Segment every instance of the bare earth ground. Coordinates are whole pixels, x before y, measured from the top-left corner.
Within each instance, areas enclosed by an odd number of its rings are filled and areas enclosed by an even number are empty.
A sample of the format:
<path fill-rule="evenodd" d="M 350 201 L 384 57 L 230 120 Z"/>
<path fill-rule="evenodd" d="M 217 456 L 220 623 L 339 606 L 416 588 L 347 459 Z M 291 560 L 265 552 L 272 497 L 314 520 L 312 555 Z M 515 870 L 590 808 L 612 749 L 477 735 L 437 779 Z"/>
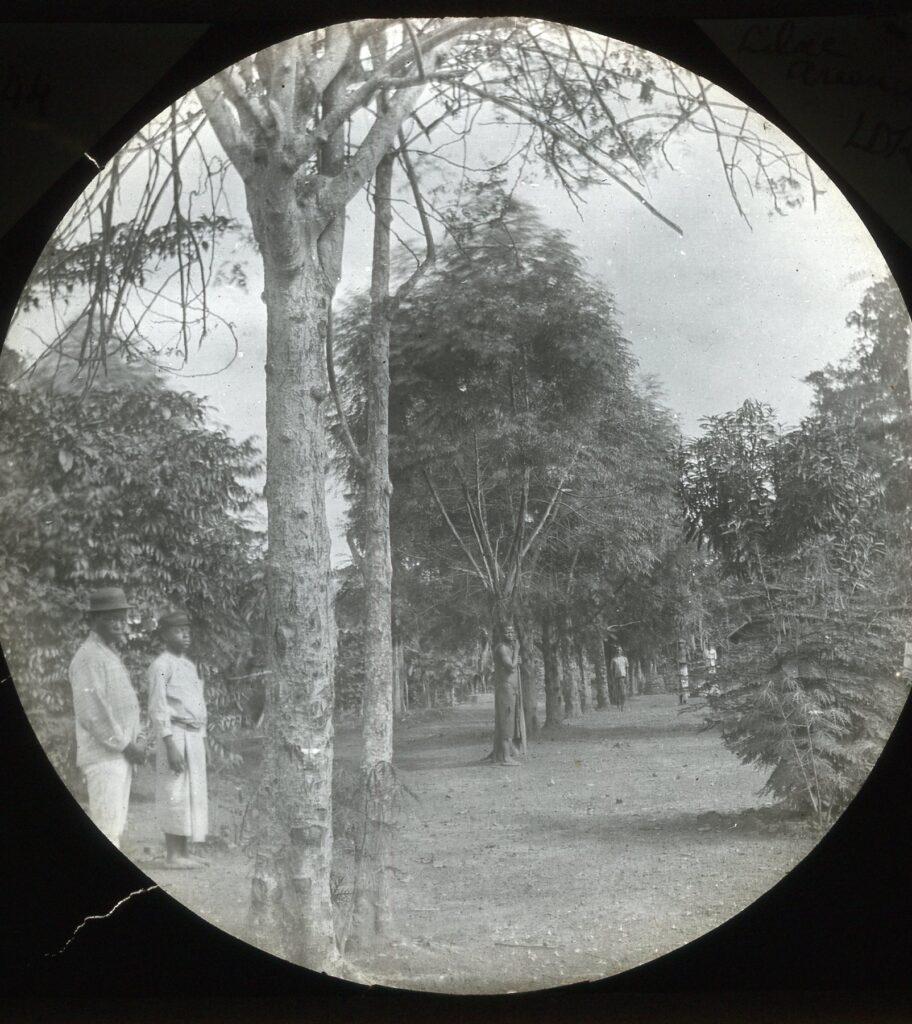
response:
<path fill-rule="evenodd" d="M 394 887 L 398 936 L 384 950 L 345 960 L 352 979 L 420 990 L 459 992 L 495 992 L 531 990 L 613 975 L 681 946 L 733 916 L 779 880 L 811 849 L 818 837 L 800 823 L 784 818 L 757 795 L 764 777 L 726 752 L 716 733 L 700 732 L 700 713 L 680 714 L 675 695 L 640 696 L 624 710 L 596 710 L 532 744 L 521 768 L 502 768 L 480 763 L 490 747 L 492 696 L 450 710 L 418 712 L 397 727 L 395 762 L 402 781 L 415 796 L 405 800 Z M 136 780 L 125 848 L 156 883 L 206 920 L 243 939 L 250 872 L 250 858 L 236 842 L 250 787 L 242 772 L 226 768 L 210 774 L 212 840 L 205 849 L 212 866 L 200 872 L 171 871 L 163 867 L 160 836 L 155 823 L 152 770 L 146 766 Z M 353 770 L 358 760 L 357 725 L 337 728 L 336 764 Z M 342 915 L 351 869 L 344 844 L 337 844 Z"/>

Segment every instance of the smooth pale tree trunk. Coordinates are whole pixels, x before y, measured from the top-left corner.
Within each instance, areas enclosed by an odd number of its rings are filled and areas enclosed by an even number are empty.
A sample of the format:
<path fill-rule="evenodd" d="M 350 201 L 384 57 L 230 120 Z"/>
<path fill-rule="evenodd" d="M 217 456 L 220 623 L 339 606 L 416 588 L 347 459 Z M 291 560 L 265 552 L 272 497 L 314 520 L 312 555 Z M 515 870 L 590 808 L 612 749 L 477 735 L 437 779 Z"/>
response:
<path fill-rule="evenodd" d="M 561 701 L 561 684 L 558 645 L 553 610 L 547 607 L 542 615 L 542 651 L 543 657 L 546 707 L 545 728 L 552 728 L 560 726 L 563 720 Z"/>
<path fill-rule="evenodd" d="M 391 152 L 380 160 L 375 175 L 375 221 L 371 293 L 371 332 L 366 380 L 367 439 L 365 448 L 364 565 L 365 587 L 365 682 L 362 700 L 362 752 L 360 765 L 363 815 L 356 844 L 356 868 L 352 920 L 347 949 L 366 948 L 389 934 L 391 923 L 389 880 L 391 875 L 392 841 L 398 790 L 392 765 L 393 747 L 393 661 L 389 514 L 390 498 L 388 426 L 390 321 L 388 315 L 392 175 L 394 158 Z"/>
<path fill-rule="evenodd" d="M 596 699 L 596 708 L 601 709 L 608 707 L 608 692 L 606 670 L 604 656 L 603 645 L 596 641 L 591 644 L 590 651 L 590 658 L 594 666 Z"/>
<path fill-rule="evenodd" d="M 585 660 L 583 647 L 581 643 L 577 643 L 576 648 L 576 655 L 579 673 L 579 692 L 581 712 L 585 713 L 591 707 L 591 693 L 589 684 L 585 670 Z"/>
<path fill-rule="evenodd" d="M 394 699 L 393 706 L 394 717 L 403 717 L 408 711 L 407 697 L 407 675 L 402 640 L 393 640 Z"/>
<path fill-rule="evenodd" d="M 521 667 L 520 672 L 520 679 L 527 740 L 534 737 L 540 732 L 540 725 L 537 712 L 538 698 L 538 689 L 535 668 L 534 649 L 531 634 L 524 621 L 520 619 L 517 623 L 517 630 L 520 646 Z"/>
<path fill-rule="evenodd" d="M 481 661 L 482 691 L 488 694 L 493 678 L 493 651 L 492 644 L 489 637 L 485 634 L 482 648 Z"/>
<path fill-rule="evenodd" d="M 409 685 L 411 674 L 405 652 L 404 645 L 400 643 L 399 648 L 399 671 L 401 682 L 402 710 L 404 714 L 408 714 L 410 703 L 410 694 Z"/>
<path fill-rule="evenodd" d="M 327 383 L 323 354 L 330 290 L 305 218 L 294 197 L 289 174 L 269 168 L 246 183 L 248 207 L 264 265 L 267 341 L 266 385 L 268 542 L 266 582 L 267 664 L 270 673 L 266 696 L 264 770 L 260 791 L 262 816 L 251 891 L 250 921 L 257 945 L 313 969 L 329 969 L 338 961 L 329 884 L 332 856 L 333 683 L 335 631 L 332 600 L 329 535 L 325 511 L 326 435 L 324 416 Z"/>
<path fill-rule="evenodd" d="M 491 657 L 491 645 L 486 634 L 479 645 L 477 668 L 480 684 L 480 691 L 486 693 L 488 690 L 488 667 Z"/>
<path fill-rule="evenodd" d="M 608 676 L 608 693 L 611 706 L 618 707 L 622 707 L 621 692 L 621 688 L 616 678 L 612 678 L 610 672 L 612 653 L 612 645 L 610 641 L 604 640 L 602 644 L 606 669 Z"/>
<path fill-rule="evenodd" d="M 558 615 L 559 644 L 562 684 L 565 718 L 579 717 L 581 713 L 579 691 L 577 678 L 572 666 L 571 651 L 571 645 L 566 614 L 562 611 Z"/>

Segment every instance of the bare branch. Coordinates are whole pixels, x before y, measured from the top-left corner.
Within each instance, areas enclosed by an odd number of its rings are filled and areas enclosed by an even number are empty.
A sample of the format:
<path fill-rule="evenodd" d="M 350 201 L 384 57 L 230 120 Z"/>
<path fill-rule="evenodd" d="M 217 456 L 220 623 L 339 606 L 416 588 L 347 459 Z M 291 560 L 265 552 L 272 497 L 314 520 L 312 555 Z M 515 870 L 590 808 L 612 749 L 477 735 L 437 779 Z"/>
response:
<path fill-rule="evenodd" d="M 591 94 L 596 100 L 611 124 L 626 150 L 640 172 L 642 181 L 646 181 L 646 173 L 626 134 L 617 121 L 613 113 L 604 100 L 586 64 L 582 59 L 580 55 L 568 26 L 564 25 L 564 33 L 571 52 L 585 76 L 590 87 Z"/>
<path fill-rule="evenodd" d="M 245 79 L 241 73 L 242 62 L 219 73 L 216 77 L 223 87 L 227 98 L 235 106 L 242 129 L 251 134 L 265 136 L 273 133 L 276 128 L 271 114 L 253 95 L 253 85 L 250 79 Z"/>
<path fill-rule="evenodd" d="M 397 91 L 389 102 L 388 108 L 378 115 L 354 156 L 340 173 L 331 178 L 321 176 L 316 186 L 316 204 L 324 211 L 343 210 L 372 174 L 384 152 L 391 146 L 403 121 L 408 115 L 423 87 L 419 86 Z"/>
<path fill-rule="evenodd" d="M 402 20 L 402 23 L 409 38 L 414 52 L 416 65 L 421 82 L 425 80 L 425 71 L 421 46 L 408 18 Z"/>
<path fill-rule="evenodd" d="M 358 547 L 356 539 L 353 530 L 348 530 L 346 534 L 346 539 L 353 563 L 363 578 L 365 575 L 365 567 L 363 554 Z"/>
<path fill-rule="evenodd" d="M 359 450 L 350 429 L 337 383 L 334 364 L 333 345 L 334 334 L 332 300 L 330 300 L 327 312 L 325 346 L 325 354 L 329 385 L 335 403 L 344 440 L 351 454 L 354 464 L 362 471 L 366 471 L 368 467 L 368 460 Z"/>
<path fill-rule="evenodd" d="M 489 543 L 485 543 L 484 538 L 486 532 L 480 518 L 480 510 L 473 504 L 467 483 L 461 468 L 457 463 L 456 468 L 459 478 L 465 504 L 476 542 L 490 579 L 495 587 L 499 584 L 500 577 L 499 568 Z"/>
<path fill-rule="evenodd" d="M 567 145 L 627 192 L 655 216 L 678 234 L 683 236 L 683 230 L 676 224 L 663 214 L 638 191 L 626 182 L 601 161 L 594 159 L 583 144 L 572 139 L 555 127 L 517 103 L 465 82 L 459 82 L 458 87 L 491 103 L 508 109 L 525 119 L 544 133 Z"/>
<path fill-rule="evenodd" d="M 720 130 L 706 92 L 705 88 L 701 79 L 697 78 L 702 103 L 710 119 L 714 131 L 716 146 L 730 193 L 740 215 L 750 228 L 751 226 L 738 197 L 732 173 L 732 165 L 725 158 Z M 740 132 L 737 138 L 741 138 Z"/>
<path fill-rule="evenodd" d="M 384 64 L 375 70 L 371 77 L 348 97 L 347 102 L 336 109 L 315 127 L 314 134 L 318 139 L 326 137 L 335 131 L 358 110 L 365 106 L 377 91 L 391 85 L 391 81 L 402 75 L 414 58 L 414 50 L 409 46 L 398 51 Z M 434 57 L 434 66 L 438 63 L 441 55 L 439 51 L 446 44 L 462 35 L 512 24 L 512 19 L 480 18 L 446 20 L 441 28 L 421 37 L 422 54 L 424 59 L 433 51 L 438 51 Z M 423 77 L 414 84 L 420 85 L 437 70 L 435 66 L 430 72 L 426 68 Z"/>
<path fill-rule="evenodd" d="M 551 516 L 559 498 L 568 474 L 564 474 L 561 478 L 560 482 L 553 493 L 548 505 L 538 524 L 533 531 L 521 553 L 521 557 L 525 558 L 532 546 Z"/>
<path fill-rule="evenodd" d="M 425 238 L 425 256 L 410 276 L 399 288 L 388 304 L 388 315 L 391 320 L 401 303 L 409 294 L 436 259 L 436 248 L 433 233 L 416 174 L 410 159 L 404 135 L 400 127 L 398 134 L 399 145 L 398 156 L 408 179 Z"/>
<path fill-rule="evenodd" d="M 324 53 L 315 62 L 306 64 L 306 76 L 316 94 L 321 94 L 350 58 L 355 41 L 351 24 L 329 26 L 326 30 Z"/>
<path fill-rule="evenodd" d="M 252 143 L 240 129 L 235 112 L 226 99 L 223 91 L 213 78 L 199 85 L 195 91 L 217 137 L 225 152 L 243 178 L 247 179 L 252 171 L 253 147 Z"/>
<path fill-rule="evenodd" d="M 493 581 L 484 573 L 475 560 L 452 521 L 443 504 L 426 468 L 422 468 L 422 473 L 434 500 L 452 534 L 480 580 L 493 592 Z"/>

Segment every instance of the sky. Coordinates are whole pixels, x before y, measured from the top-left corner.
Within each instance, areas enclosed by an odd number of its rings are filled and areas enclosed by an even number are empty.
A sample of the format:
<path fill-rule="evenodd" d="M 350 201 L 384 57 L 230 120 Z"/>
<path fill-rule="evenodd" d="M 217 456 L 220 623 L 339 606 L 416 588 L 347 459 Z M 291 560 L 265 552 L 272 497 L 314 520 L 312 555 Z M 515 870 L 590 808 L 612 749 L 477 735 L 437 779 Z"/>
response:
<path fill-rule="evenodd" d="M 749 396 L 771 403 L 785 424 L 796 424 L 809 409 L 810 390 L 802 381 L 808 373 L 848 354 L 854 336 L 844 321 L 870 284 L 888 273 L 885 262 L 857 215 L 835 186 L 819 171 L 817 211 L 809 204 L 780 216 L 765 195 L 743 203 L 751 224 L 741 217 L 727 190 L 715 152 L 702 145 L 680 155 L 675 171 L 665 170 L 651 182 L 650 201 L 684 229 L 680 237 L 612 184 L 589 189 L 579 212 L 559 186 L 532 174 L 525 176 L 515 195 L 535 206 L 546 223 L 562 229 L 581 254 L 590 274 L 613 295 L 622 329 L 643 372 L 658 377 L 667 403 L 688 435 L 698 431 L 700 418 L 732 409 Z M 234 434 L 264 436 L 265 308 L 259 297 L 263 284 L 256 254 L 238 246 L 231 258 L 244 258 L 249 277 L 247 288 L 223 287 L 212 292 L 212 304 L 235 325 L 241 348 L 234 364 L 223 370 L 235 349 L 226 332 L 215 332 L 184 368 L 184 385 L 208 396 Z M 365 200 L 358 198 L 349 209 L 340 302 L 369 284 L 372 222 Z M 247 217 L 241 188 L 235 186 L 231 203 L 236 215 Z M 497 145 L 496 132 L 488 131 L 488 142 Z"/>
<path fill-rule="evenodd" d="M 684 229 L 680 237 L 612 183 L 589 188 L 579 211 L 561 188 L 528 165 L 515 195 L 533 205 L 547 223 L 563 230 L 582 256 L 591 276 L 613 295 L 620 324 L 643 373 L 659 379 L 666 405 L 674 411 L 685 434 L 697 433 L 701 417 L 730 410 L 749 397 L 771 403 L 783 424 L 794 425 L 809 411 L 810 390 L 801 380 L 810 372 L 847 355 L 854 338 L 844 321 L 870 284 L 888 273 L 885 262 L 850 205 L 819 170 L 817 210 L 808 203 L 784 216 L 774 213 L 768 196 L 741 195 L 749 227 L 728 192 L 712 139 L 692 135 L 669 151 L 675 170 L 664 168 L 649 181 L 649 201 Z M 227 329 L 217 327 L 171 383 L 208 397 L 214 418 L 238 437 L 265 437 L 265 307 L 261 301 L 262 281 L 258 255 L 237 242 L 223 254 L 226 261 L 243 260 L 249 277 L 246 289 L 226 284 L 211 290 L 210 302 L 220 316 L 233 323 L 239 343 L 237 352 Z M 363 195 L 349 206 L 340 301 L 369 285 L 372 219 Z M 495 160 L 516 143 L 516 129 L 507 124 L 487 123 L 472 136 L 472 161 Z M 340 529 L 341 499 L 331 492 L 329 503 L 335 561 L 345 555 Z M 226 190 L 233 215 L 247 221 L 241 182 L 233 175 Z M 29 347 L 25 335 L 15 329 L 9 337 L 14 347 Z M 765 126 L 770 139 L 795 149 L 773 126 Z"/>

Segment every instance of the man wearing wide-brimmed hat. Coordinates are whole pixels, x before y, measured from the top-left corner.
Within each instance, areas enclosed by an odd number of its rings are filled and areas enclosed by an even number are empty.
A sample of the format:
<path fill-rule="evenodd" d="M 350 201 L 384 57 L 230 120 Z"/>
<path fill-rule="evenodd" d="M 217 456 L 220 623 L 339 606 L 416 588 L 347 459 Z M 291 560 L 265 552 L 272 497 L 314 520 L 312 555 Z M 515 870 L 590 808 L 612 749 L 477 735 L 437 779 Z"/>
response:
<path fill-rule="evenodd" d="M 157 749 L 157 799 L 159 823 L 165 835 L 167 862 L 170 867 L 186 869 L 203 867 L 206 862 L 190 852 L 188 844 L 205 842 L 208 830 L 208 805 L 206 755 L 206 735 L 207 713 L 202 682 L 193 663 L 187 656 L 192 638 L 189 617 L 184 611 L 174 610 L 160 616 L 158 628 L 165 649 L 150 665 L 147 675 L 149 690 L 149 715 L 158 738 Z"/>
<path fill-rule="evenodd" d="M 138 700 L 126 669 L 117 651 L 125 635 L 128 604 L 123 590 L 117 587 L 105 587 L 90 593 L 88 609 L 89 634 L 74 656 L 69 667 L 69 680 L 72 688 L 76 729 L 77 765 L 85 776 L 88 792 L 90 816 L 96 825 L 115 846 L 119 847 L 126 823 L 134 764 L 141 763 L 145 755 L 138 741 L 140 730 L 140 712 Z"/>

